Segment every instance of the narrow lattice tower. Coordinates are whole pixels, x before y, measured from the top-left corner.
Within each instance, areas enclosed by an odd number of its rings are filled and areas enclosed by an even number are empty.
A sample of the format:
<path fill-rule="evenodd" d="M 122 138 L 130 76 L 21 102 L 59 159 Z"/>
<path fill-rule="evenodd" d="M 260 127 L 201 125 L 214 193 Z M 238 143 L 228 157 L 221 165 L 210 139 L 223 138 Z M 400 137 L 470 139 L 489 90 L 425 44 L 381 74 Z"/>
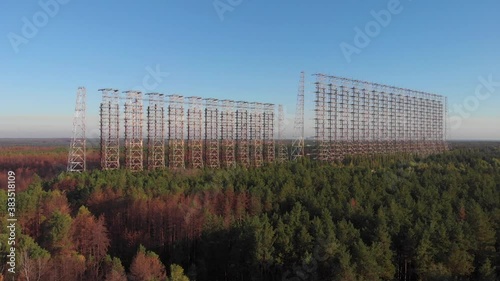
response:
<path fill-rule="evenodd" d="M 101 168 L 104 170 L 114 170 L 120 168 L 120 137 L 119 133 L 120 117 L 120 108 L 119 110 L 120 95 L 118 90 L 106 88 L 107 89 L 99 89 L 102 93 L 102 100 L 100 108 L 100 121 L 101 143 Z"/>
<path fill-rule="evenodd" d="M 327 137 L 328 121 L 327 123 L 326 104 L 326 94 L 324 84 L 321 75 L 316 83 L 316 88 L 315 97 L 316 95 L 315 104 L 315 126 L 316 152 L 315 152 L 317 160 L 324 161 L 328 160 L 328 147 L 329 145 Z"/>
<path fill-rule="evenodd" d="M 86 122 L 85 118 L 86 108 L 86 87 L 79 87 L 77 91 L 76 98 L 76 104 L 74 117 L 73 122 L 73 134 L 69 150 L 68 162 L 67 167 L 67 171 L 74 172 L 81 172 L 86 170 Z"/>
<path fill-rule="evenodd" d="M 221 146 L 220 150 L 221 156 L 221 164 L 225 167 L 233 167 L 235 164 L 235 114 L 235 102 L 231 100 L 222 100 L 220 104 L 221 108 L 220 117 L 220 132 Z"/>
<path fill-rule="evenodd" d="M 219 168 L 220 166 L 219 155 L 220 157 L 219 134 L 219 124 L 218 126 L 219 118 L 218 120 L 219 112 L 219 100 L 210 98 L 205 100 L 206 105 L 205 110 L 205 162 L 207 167 L 212 168 Z"/>
<path fill-rule="evenodd" d="M 254 103 L 250 103 L 250 109 L 249 132 L 251 145 L 250 156 L 251 162 L 254 167 L 261 167 L 263 163 L 263 148 L 264 140 L 263 127 L 264 121 L 263 117 L 264 113 L 263 103 L 252 102 Z"/>
<path fill-rule="evenodd" d="M 187 114 L 188 122 L 188 135 L 187 139 L 188 143 L 188 161 L 191 168 L 203 168 L 204 165 L 203 158 L 203 100 L 201 97 L 189 97 L 188 102 L 189 106 Z"/>
<path fill-rule="evenodd" d="M 134 171 L 143 171 L 143 104 L 142 93 L 138 91 L 125 91 L 126 95 L 125 112 L 125 161 L 127 169 Z"/>
<path fill-rule="evenodd" d="M 274 162 L 276 158 L 275 149 L 275 138 L 274 134 L 275 130 L 274 131 L 275 121 L 275 105 L 267 103 L 268 104 L 264 104 L 263 121 L 263 128 L 264 150 L 264 161 L 268 163 Z"/>
<path fill-rule="evenodd" d="M 148 142 L 148 169 L 152 170 L 157 169 L 163 169 L 165 166 L 165 124 L 164 95 L 159 93 L 148 93 L 149 99 L 149 105 L 147 109 L 147 120 Z"/>
<path fill-rule="evenodd" d="M 237 108 L 236 115 L 236 135 L 237 151 L 236 153 L 237 163 L 243 167 L 248 168 L 250 164 L 249 147 L 249 106 L 248 102 L 238 101 L 236 104 Z"/>
<path fill-rule="evenodd" d="M 284 115 L 283 105 L 279 105 L 278 108 L 278 136 L 277 141 L 278 139 L 278 145 L 277 160 L 280 164 L 281 163 L 285 162 L 288 158 L 288 153 L 284 138 L 284 132 L 285 128 L 284 123 L 285 118 Z"/>
<path fill-rule="evenodd" d="M 292 160 L 295 160 L 300 157 L 304 157 L 304 103 L 305 81 L 305 75 L 303 71 L 301 74 L 299 88 L 297 99 L 295 118 L 294 125 L 295 134 L 292 146 Z"/>
<path fill-rule="evenodd" d="M 168 164 L 171 169 L 181 169 L 185 168 L 185 160 L 184 117 L 184 97 L 179 95 L 169 95 L 168 118 L 168 135 L 169 157 L 169 164 Z"/>

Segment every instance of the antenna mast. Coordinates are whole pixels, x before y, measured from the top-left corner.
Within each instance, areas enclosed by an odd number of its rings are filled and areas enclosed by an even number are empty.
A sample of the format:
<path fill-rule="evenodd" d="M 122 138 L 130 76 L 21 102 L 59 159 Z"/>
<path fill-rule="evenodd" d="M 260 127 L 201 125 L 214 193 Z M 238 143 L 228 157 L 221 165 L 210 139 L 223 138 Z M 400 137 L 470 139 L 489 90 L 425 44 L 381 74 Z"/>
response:
<path fill-rule="evenodd" d="M 292 144 L 292 155 L 291 153 L 292 160 L 296 160 L 296 159 L 304 156 L 304 103 L 305 81 L 305 75 L 302 70 L 301 74 L 298 94 L 297 95 L 297 100 L 295 118 L 294 126 L 295 132 L 295 138 Z"/>
<path fill-rule="evenodd" d="M 86 107 L 86 91 L 85 87 L 79 87 L 77 91 L 76 97 L 76 101 L 75 112 L 73 122 L 73 134 L 71 142 L 69 151 L 68 160 L 67 171 L 72 172 L 81 172 L 86 170 L 86 138 L 85 134 L 86 130 L 86 123 L 85 119 Z"/>

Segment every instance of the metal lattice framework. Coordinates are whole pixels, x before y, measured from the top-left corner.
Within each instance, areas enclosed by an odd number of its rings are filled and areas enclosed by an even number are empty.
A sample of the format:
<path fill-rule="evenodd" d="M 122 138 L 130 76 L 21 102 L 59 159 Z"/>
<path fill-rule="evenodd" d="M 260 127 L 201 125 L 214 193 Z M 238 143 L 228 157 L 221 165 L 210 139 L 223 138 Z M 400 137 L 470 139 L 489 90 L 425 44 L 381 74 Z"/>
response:
<path fill-rule="evenodd" d="M 206 105 L 205 112 L 205 163 L 207 167 L 212 168 L 220 168 L 220 156 L 219 133 L 219 108 L 217 99 L 209 98 L 205 100 Z"/>
<path fill-rule="evenodd" d="M 316 147 L 314 158 L 321 161 L 339 161 L 347 156 L 391 154 L 416 154 L 427 155 L 449 149 L 446 142 L 447 130 L 446 123 L 447 101 L 445 97 L 433 94 L 346 78 L 316 74 L 314 111 Z M 161 169 L 167 166 L 172 169 L 188 168 L 209 168 L 232 167 L 237 164 L 243 167 L 261 167 L 264 163 L 287 161 L 289 157 L 284 138 L 285 131 L 283 106 L 279 105 L 277 121 L 274 104 L 195 97 L 149 93 L 148 97 L 147 120 L 148 151 L 147 162 L 148 169 Z M 100 106 L 101 160 L 102 170 L 120 169 L 120 95 L 117 89 L 101 89 L 102 101 Z M 125 137 L 125 167 L 137 172 L 143 169 L 143 98 L 141 93 L 136 91 L 126 91 L 124 111 Z M 75 112 L 73 137 L 68 158 L 68 171 L 85 171 L 85 88 L 78 88 Z M 291 156 L 293 160 L 305 156 L 304 145 L 304 74 L 302 71 L 297 98 L 297 109 L 294 123 L 295 137 L 292 143 Z M 187 108 L 187 129 L 184 123 L 185 107 Z"/>
<path fill-rule="evenodd" d="M 267 103 L 263 105 L 263 131 L 264 153 L 264 161 L 268 163 L 275 161 L 275 138 L 274 134 L 275 110 L 275 105 L 273 104 Z"/>
<path fill-rule="evenodd" d="M 248 102 L 238 101 L 236 105 L 237 105 L 236 118 L 236 131 L 237 153 L 236 157 L 238 164 L 244 167 L 249 167 L 250 163 L 249 146 L 249 106 Z"/>
<path fill-rule="evenodd" d="M 426 155 L 432 153 L 437 153 L 447 149 L 445 120 L 446 112 L 446 98 L 438 95 L 374 83 L 321 74 L 316 74 L 315 124 L 317 148 L 316 159 L 323 161 L 341 160 L 347 155 L 371 155 L 383 153 L 416 153 Z"/>
<path fill-rule="evenodd" d="M 165 166 L 165 118 L 164 95 L 159 93 L 148 93 L 149 99 L 149 103 L 147 111 L 147 120 L 148 142 L 148 155 L 147 159 L 148 163 L 148 169 L 152 170 L 159 169 L 163 169 Z"/>
<path fill-rule="evenodd" d="M 316 82 L 316 88 L 315 111 L 315 120 L 316 126 L 315 128 L 316 132 L 317 150 L 316 154 L 318 160 L 323 161 L 328 160 L 329 147 L 329 143 L 327 137 L 327 127 L 326 112 L 326 96 L 325 89 L 321 87 L 321 82 Z"/>
<path fill-rule="evenodd" d="M 134 171 L 143 170 L 143 137 L 142 133 L 143 113 L 143 102 L 148 101 L 146 122 L 147 128 L 147 166 L 150 170 L 161 169 L 167 166 L 172 169 L 181 168 L 201 168 L 205 166 L 212 168 L 232 167 L 238 164 L 244 167 L 260 167 L 265 162 L 275 162 L 275 108 L 273 104 L 251 103 L 242 101 L 236 102 L 231 100 L 203 99 L 199 97 L 183 97 L 179 95 L 165 95 L 158 93 L 148 93 L 144 100 L 140 91 L 125 91 L 126 96 L 122 98 L 116 89 L 102 89 L 103 101 L 101 105 L 101 162 L 103 170 L 120 169 L 120 137 L 119 133 L 120 117 L 120 100 L 124 98 L 125 156 L 125 168 Z M 185 106 L 187 106 L 187 129 L 184 124 Z M 168 140 L 165 144 L 165 134 Z M 287 150 L 282 146 L 282 152 Z M 187 131 L 187 138 L 183 137 Z"/>
<path fill-rule="evenodd" d="M 120 168 L 120 140 L 119 132 L 120 118 L 120 95 L 118 90 L 106 88 L 108 89 L 100 89 L 102 96 L 102 101 L 100 107 L 100 122 L 101 144 L 101 168 L 104 170 L 112 170 Z"/>
<path fill-rule="evenodd" d="M 125 163 L 128 170 L 135 171 L 143 171 L 143 150 L 144 152 L 143 143 L 143 104 L 142 93 L 138 91 L 125 91 L 126 96 L 125 109 Z"/>
<path fill-rule="evenodd" d="M 295 137 L 292 144 L 292 151 L 291 156 L 292 160 L 296 160 L 296 159 L 305 156 L 304 143 L 305 136 L 304 133 L 304 110 L 305 88 L 305 73 L 301 72 L 299 87 L 297 98 L 296 110 L 294 123 Z"/>
<path fill-rule="evenodd" d="M 263 146 L 264 142 L 263 125 L 263 103 L 254 102 L 249 104 L 250 113 L 249 128 L 249 138 L 251 142 L 251 146 L 250 155 L 254 167 L 261 167 L 263 163 Z"/>
<path fill-rule="evenodd" d="M 185 160 L 184 117 L 184 98 L 179 95 L 169 95 L 168 108 L 168 137 L 169 155 L 169 159 L 168 164 L 171 169 L 181 168 L 185 168 Z"/>
<path fill-rule="evenodd" d="M 73 133 L 69 151 L 67 169 L 67 171 L 72 172 L 81 172 L 86 170 L 86 87 L 79 87 L 77 91 L 76 98 L 76 103 L 74 116 L 73 123 Z"/>
<path fill-rule="evenodd" d="M 202 168 L 204 164 L 203 161 L 203 109 L 202 111 L 203 103 L 203 99 L 200 97 L 189 97 L 188 100 L 189 105 L 188 114 L 188 160 L 191 168 Z"/>
<path fill-rule="evenodd" d="M 278 134 L 277 141 L 278 143 L 277 160 L 279 163 L 283 163 L 287 161 L 288 159 L 288 153 L 284 138 L 285 130 L 285 117 L 284 112 L 283 105 L 279 105 L 278 108 Z"/>
<path fill-rule="evenodd" d="M 236 164 L 235 159 L 235 121 L 235 102 L 231 100 L 222 100 L 221 103 L 221 141 L 221 157 L 222 163 L 224 167 L 232 167 Z"/>

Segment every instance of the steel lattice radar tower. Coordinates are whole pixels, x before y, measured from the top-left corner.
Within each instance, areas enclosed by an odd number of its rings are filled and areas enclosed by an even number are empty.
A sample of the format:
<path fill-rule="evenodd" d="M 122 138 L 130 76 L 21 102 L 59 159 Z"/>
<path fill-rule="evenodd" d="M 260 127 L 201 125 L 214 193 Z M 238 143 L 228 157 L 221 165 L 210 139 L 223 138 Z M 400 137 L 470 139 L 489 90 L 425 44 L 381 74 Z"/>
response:
<path fill-rule="evenodd" d="M 81 172 L 86 170 L 86 122 L 85 118 L 86 112 L 86 87 L 79 87 L 77 91 L 76 97 L 76 101 L 75 112 L 73 122 L 73 134 L 70 146 L 68 160 L 67 171 L 72 172 Z"/>
<path fill-rule="evenodd" d="M 184 132 L 184 97 L 179 95 L 169 95 L 168 118 L 168 133 L 169 155 L 169 167 L 172 169 L 181 168 L 185 168 L 185 155 Z"/>
<path fill-rule="evenodd" d="M 191 168 L 203 168 L 204 165 L 203 158 L 203 100 L 201 97 L 189 97 L 189 108 L 187 113 L 188 117 L 188 159 Z"/>
<path fill-rule="evenodd" d="M 448 149 L 446 141 L 446 97 L 439 95 L 387 85 L 323 74 L 316 74 L 315 126 L 316 134 L 316 159 L 323 161 L 338 161 L 353 155 L 410 154 L 426 155 L 443 152 Z"/>
<path fill-rule="evenodd" d="M 250 164 L 249 147 L 249 106 L 248 102 L 242 101 L 238 101 L 236 104 L 237 108 L 236 115 L 236 131 L 237 151 L 236 155 L 238 164 L 246 168 L 248 168 Z"/>
<path fill-rule="evenodd" d="M 101 165 L 103 170 L 119 169 L 121 160 L 125 160 L 125 168 L 134 171 L 143 171 L 143 101 L 148 101 L 147 114 L 147 168 L 151 170 L 167 168 L 174 169 L 227 168 L 237 166 L 246 168 L 259 167 L 275 162 L 281 163 L 305 157 L 324 162 L 341 161 L 349 157 L 365 156 L 378 158 L 388 154 L 401 155 L 415 154 L 424 156 L 448 150 L 446 121 L 447 103 L 446 97 L 440 95 L 375 83 L 323 74 L 315 74 L 314 97 L 314 123 L 316 146 L 305 149 L 305 73 L 301 72 L 298 90 L 293 134 L 290 150 L 285 139 L 285 116 L 283 106 L 268 103 L 241 101 L 151 93 L 144 100 L 141 93 L 136 91 L 126 91 L 126 97 L 122 98 L 117 89 L 101 89 L 102 99 L 100 110 L 101 140 Z M 85 88 L 78 88 L 74 130 L 68 161 L 68 171 L 85 171 Z M 120 123 L 124 120 L 125 157 L 120 157 Z M 125 99 L 124 118 L 120 118 L 120 102 Z"/>
<path fill-rule="evenodd" d="M 277 159 L 279 163 L 283 163 L 287 161 L 288 157 L 288 153 L 286 145 L 284 141 L 284 131 L 285 127 L 284 122 L 285 119 L 284 114 L 283 105 L 279 105 L 278 108 L 278 148 Z"/>
<path fill-rule="evenodd" d="M 292 145 L 292 155 L 291 153 L 292 160 L 296 160 L 296 159 L 304 156 L 304 103 L 305 81 L 305 73 L 301 72 L 300 80 L 299 89 L 297 96 L 297 100 L 295 118 L 294 124 L 295 134 L 295 138 Z"/>
<path fill-rule="evenodd" d="M 231 100 L 221 100 L 221 111 L 220 115 L 221 121 L 221 126 L 220 130 L 221 136 L 221 164 L 225 167 L 233 167 L 235 164 L 235 102 Z"/>
<path fill-rule="evenodd" d="M 219 122 L 218 116 L 219 116 L 218 100 L 211 98 L 205 100 L 206 104 L 205 115 L 205 162 L 207 167 L 212 168 L 220 168 L 220 154 L 218 122 Z"/>
<path fill-rule="evenodd" d="M 120 112 L 119 106 L 120 96 L 119 91 L 115 89 L 99 89 L 102 93 L 102 100 L 100 108 L 101 153 L 101 166 L 103 170 L 112 170 L 120 168 L 120 141 L 119 132 L 120 118 L 119 120 Z"/>
<path fill-rule="evenodd" d="M 252 162 L 253 167 L 261 167 L 263 163 L 263 151 L 264 137 L 263 126 L 264 122 L 263 118 L 264 110 L 263 104 L 258 102 L 250 103 L 250 108 L 251 112 L 250 116 L 249 127 L 251 146 L 250 155 Z"/>
<path fill-rule="evenodd" d="M 127 95 L 126 99 L 125 108 L 125 162 L 128 169 L 132 171 L 143 171 L 143 104 L 142 93 L 137 91 L 124 91 Z"/>
<path fill-rule="evenodd" d="M 147 120 L 148 142 L 148 154 L 147 158 L 148 162 L 148 169 L 152 170 L 157 169 L 163 169 L 165 166 L 165 120 L 164 99 L 164 95 L 159 93 L 148 93 L 149 99 L 149 104 L 147 110 Z"/>

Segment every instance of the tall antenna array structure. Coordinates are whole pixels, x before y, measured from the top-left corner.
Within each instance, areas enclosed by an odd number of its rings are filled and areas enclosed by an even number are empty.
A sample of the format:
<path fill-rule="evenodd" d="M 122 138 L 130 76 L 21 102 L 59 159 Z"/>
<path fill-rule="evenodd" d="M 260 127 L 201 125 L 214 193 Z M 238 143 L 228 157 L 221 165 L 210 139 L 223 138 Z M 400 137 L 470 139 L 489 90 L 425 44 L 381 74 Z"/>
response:
<path fill-rule="evenodd" d="M 77 91 L 76 97 L 76 101 L 75 112 L 73 122 L 73 134 L 70 146 L 68 158 L 67 171 L 72 172 L 81 172 L 86 170 L 86 117 L 85 119 L 86 111 L 86 87 L 79 87 Z"/>
<path fill-rule="evenodd" d="M 317 143 L 317 150 L 316 155 L 318 160 L 323 161 L 328 160 L 329 142 L 327 138 L 328 124 L 329 122 L 331 125 L 331 119 L 328 119 L 327 110 L 327 105 L 326 94 L 325 89 L 320 86 L 320 82 L 316 82 L 316 89 L 315 96 L 316 94 L 315 103 L 315 124 L 316 134 L 315 138 Z"/>
<path fill-rule="evenodd" d="M 162 169 L 165 167 L 165 130 L 164 95 L 159 93 L 148 93 L 149 99 L 149 104 L 147 110 L 147 120 L 148 142 L 148 156 L 147 158 L 149 170 Z"/>
<path fill-rule="evenodd" d="M 200 97 L 189 97 L 189 108 L 187 113 L 188 117 L 188 159 L 191 168 L 202 168 L 204 164 L 203 161 L 203 112 L 202 108 L 203 104 L 203 99 Z"/>
<path fill-rule="evenodd" d="M 447 97 L 444 97 L 444 109 L 442 113 L 442 124 L 444 127 L 444 134 L 442 138 L 444 145 L 443 149 L 448 150 L 449 150 L 449 146 L 447 141 L 445 141 L 449 138 L 450 134 L 450 127 L 448 123 L 448 101 Z"/>
<path fill-rule="evenodd" d="M 305 74 L 301 71 L 294 124 L 294 137 L 290 152 L 285 141 L 285 118 L 283 105 L 279 105 L 277 112 L 274 104 L 195 97 L 185 97 L 178 95 L 148 94 L 147 121 L 147 166 L 149 170 L 168 168 L 172 169 L 232 167 L 237 164 L 243 167 L 259 167 L 266 163 L 294 160 L 305 156 L 305 122 L 304 118 L 305 88 Z M 349 156 L 363 155 L 372 156 L 383 154 L 415 154 L 426 155 L 447 150 L 447 98 L 439 95 L 370 82 L 316 73 L 314 111 L 316 148 L 312 156 L 319 161 L 339 161 Z M 100 105 L 101 165 L 103 170 L 120 169 L 120 100 L 124 98 L 125 144 L 125 164 L 127 169 L 134 171 L 143 170 L 143 97 L 141 92 L 125 90 L 126 96 L 121 98 L 118 89 L 101 89 L 102 101 Z M 72 140 L 68 157 L 67 171 L 82 171 L 86 169 L 85 156 L 85 109 L 86 89 L 80 86 L 77 93 Z"/>
<path fill-rule="evenodd" d="M 219 168 L 220 166 L 219 155 L 220 157 L 219 134 L 219 106 L 219 102 L 217 99 L 209 98 L 205 100 L 206 105 L 205 112 L 205 162 L 207 167 L 212 168 Z"/>
<path fill-rule="evenodd" d="M 264 150 L 264 161 L 270 163 L 275 161 L 275 138 L 274 134 L 275 116 L 275 105 L 273 104 L 267 103 L 263 105 L 263 128 Z"/>
<path fill-rule="evenodd" d="M 263 162 L 263 142 L 264 144 L 263 137 L 263 104 L 258 102 L 250 103 L 250 118 L 249 125 L 250 129 L 251 151 L 250 156 L 253 161 L 253 167 L 261 167 Z"/>
<path fill-rule="evenodd" d="M 125 110 L 125 152 L 126 156 L 125 161 L 127 169 L 134 171 L 143 171 L 143 104 L 142 93 L 138 91 L 125 91 L 126 95 Z"/>
<path fill-rule="evenodd" d="M 347 155 L 366 155 L 410 153 L 427 155 L 447 150 L 445 121 L 446 105 L 446 98 L 439 95 L 370 82 L 322 74 L 316 74 L 315 126 L 317 147 L 316 156 L 318 160 L 323 161 L 343 160 Z"/>
<path fill-rule="evenodd" d="M 301 72 L 299 87 L 297 98 L 296 110 L 294 123 L 295 137 L 292 144 L 292 152 L 291 156 L 292 160 L 296 160 L 296 159 L 304 156 L 304 105 L 305 83 L 305 73 Z"/>
<path fill-rule="evenodd" d="M 250 164 L 249 147 L 249 112 L 249 106 L 248 102 L 242 101 L 238 101 L 236 104 L 237 108 L 236 115 L 236 131 L 237 153 L 237 161 L 242 167 L 248 168 Z"/>
<path fill-rule="evenodd" d="M 185 156 L 184 137 L 184 97 L 177 95 L 169 95 L 169 109 L 168 128 L 169 154 L 169 164 L 170 168 L 185 168 Z"/>
<path fill-rule="evenodd" d="M 235 112 L 234 108 L 235 106 L 235 102 L 231 100 L 222 100 L 221 103 L 221 138 L 222 144 L 221 155 L 222 163 L 224 167 L 233 167 L 235 164 Z"/>
<path fill-rule="evenodd" d="M 120 168 L 119 153 L 120 146 L 119 137 L 119 127 L 120 121 L 119 117 L 120 111 L 119 107 L 120 95 L 118 90 L 106 88 L 107 89 L 100 89 L 102 96 L 102 101 L 100 107 L 100 118 L 101 122 L 100 126 L 101 138 L 101 168 L 104 170 L 112 170 Z"/>
<path fill-rule="evenodd" d="M 286 145 L 284 139 L 285 124 L 284 123 L 285 119 L 283 105 L 280 104 L 278 107 L 278 135 L 277 139 L 278 143 L 277 160 L 279 163 L 283 163 L 287 161 L 288 159 L 288 153 Z"/>

